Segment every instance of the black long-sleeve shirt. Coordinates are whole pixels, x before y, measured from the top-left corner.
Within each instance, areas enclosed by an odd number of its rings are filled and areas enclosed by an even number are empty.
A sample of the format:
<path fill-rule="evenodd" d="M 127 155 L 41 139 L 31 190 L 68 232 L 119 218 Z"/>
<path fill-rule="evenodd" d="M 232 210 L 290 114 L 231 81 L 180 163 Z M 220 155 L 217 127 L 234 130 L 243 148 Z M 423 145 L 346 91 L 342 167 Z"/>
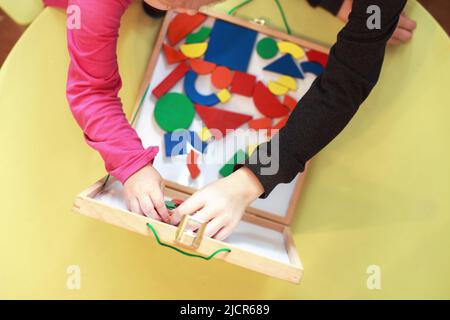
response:
<path fill-rule="evenodd" d="M 316 78 L 309 90 L 300 101 L 298 107 L 294 109 L 285 127 L 270 141 L 259 146 L 245 164 L 257 176 L 264 188 L 263 198 L 267 197 L 276 185 L 292 181 L 298 173 L 304 170 L 306 162 L 316 154 L 338 135 L 350 121 L 362 103 L 368 96 L 378 80 L 383 62 L 386 44 L 396 27 L 401 13 L 407 0 L 354 0 L 352 10 L 347 25 L 339 32 L 336 44 L 331 48 L 327 66 L 322 74 Z M 380 19 L 381 23 L 380 29 L 370 29 L 367 25 L 367 19 L 373 14 L 366 12 L 371 5 L 379 6 L 381 15 Z M 275 174 L 265 172 L 269 166 L 279 167 Z M 268 155 L 271 162 L 267 164 L 267 160 L 257 155 Z M 324 1 L 308 0 L 314 4 L 318 4 Z"/>

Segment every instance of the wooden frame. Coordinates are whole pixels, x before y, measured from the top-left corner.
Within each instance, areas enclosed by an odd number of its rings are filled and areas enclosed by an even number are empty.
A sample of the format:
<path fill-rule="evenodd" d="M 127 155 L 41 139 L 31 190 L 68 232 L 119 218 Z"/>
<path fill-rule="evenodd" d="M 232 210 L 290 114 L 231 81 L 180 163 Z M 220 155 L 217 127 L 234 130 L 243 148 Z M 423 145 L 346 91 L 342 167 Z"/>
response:
<path fill-rule="evenodd" d="M 288 263 L 277 260 L 251 252 L 240 247 L 205 237 L 195 252 L 206 256 L 218 249 L 224 247 L 230 248 L 231 252 L 219 253 L 215 258 L 271 276 L 298 284 L 303 273 L 303 268 L 295 246 L 291 232 L 288 226 L 291 221 L 300 192 L 304 182 L 304 174 L 302 174 L 297 181 L 294 192 L 289 204 L 287 215 L 283 217 L 254 208 L 249 208 L 244 215 L 243 220 L 252 224 L 264 227 L 282 233 L 285 248 L 289 259 Z M 146 224 L 150 222 L 163 242 L 172 245 L 178 245 L 175 241 L 176 227 L 124 210 L 111 207 L 95 199 L 95 198 L 104 188 L 107 178 L 103 178 L 79 194 L 75 199 L 73 210 L 80 213 L 117 226 L 148 236 L 152 234 Z M 269 36 L 293 42 L 307 48 L 327 53 L 328 49 L 322 46 L 276 31 L 272 30 L 260 25 L 231 16 L 215 13 L 205 10 L 203 13 L 213 18 L 224 20 L 251 29 Z M 145 93 L 154 72 L 159 54 L 173 13 L 169 12 L 163 22 L 145 73 L 133 114 L 134 117 L 138 117 L 139 106 L 141 98 Z M 196 190 L 170 181 L 166 181 L 166 195 L 173 198 L 185 199 Z"/>

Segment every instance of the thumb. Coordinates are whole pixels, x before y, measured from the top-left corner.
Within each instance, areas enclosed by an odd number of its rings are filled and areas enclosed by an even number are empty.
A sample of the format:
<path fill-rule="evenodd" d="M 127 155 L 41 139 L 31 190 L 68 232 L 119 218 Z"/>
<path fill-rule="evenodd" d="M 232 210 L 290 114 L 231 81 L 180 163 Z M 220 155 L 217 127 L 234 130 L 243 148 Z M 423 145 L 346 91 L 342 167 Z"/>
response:
<path fill-rule="evenodd" d="M 183 216 L 192 214 L 196 212 L 202 208 L 204 204 L 203 197 L 198 193 L 196 193 L 186 200 L 175 209 L 173 211 L 172 209 L 171 224 L 178 225 L 181 220 Z"/>

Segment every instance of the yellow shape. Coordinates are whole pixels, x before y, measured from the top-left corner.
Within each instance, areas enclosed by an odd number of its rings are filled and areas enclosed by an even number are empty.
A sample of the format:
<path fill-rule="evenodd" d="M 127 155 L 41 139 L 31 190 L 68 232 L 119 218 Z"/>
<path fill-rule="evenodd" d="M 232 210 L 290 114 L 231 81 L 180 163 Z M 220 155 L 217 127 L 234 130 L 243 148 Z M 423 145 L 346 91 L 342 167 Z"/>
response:
<path fill-rule="evenodd" d="M 206 127 L 205 127 L 201 129 L 199 133 L 199 136 L 202 141 L 206 141 L 210 140 L 212 136 L 208 128 Z"/>
<path fill-rule="evenodd" d="M 247 146 L 247 153 L 250 157 L 252 154 L 258 146 L 258 144 L 251 144 Z"/>
<path fill-rule="evenodd" d="M 304 50 L 299 46 L 298 45 L 291 42 L 285 41 L 281 41 L 279 42 L 278 43 L 278 48 L 280 52 L 285 53 L 291 54 L 294 59 L 298 59 L 302 58 L 305 54 Z"/>
<path fill-rule="evenodd" d="M 289 88 L 285 86 L 278 83 L 279 82 L 270 81 L 268 85 L 269 90 L 275 95 L 282 96 L 280 95 L 285 95 L 289 90 Z"/>
<path fill-rule="evenodd" d="M 289 76 L 280 76 L 277 80 L 276 82 L 281 85 L 289 89 L 289 90 L 296 91 L 297 89 L 297 83 L 295 79 Z"/>
<path fill-rule="evenodd" d="M 202 56 L 203 56 L 206 51 L 208 46 L 208 42 L 203 42 L 205 43 L 185 44 L 180 47 L 181 52 L 187 57 L 192 58 L 198 58 Z"/>
<path fill-rule="evenodd" d="M 230 100 L 231 96 L 230 92 L 226 89 L 224 89 L 217 93 L 217 96 L 221 102 L 221 103 L 225 103 Z"/>

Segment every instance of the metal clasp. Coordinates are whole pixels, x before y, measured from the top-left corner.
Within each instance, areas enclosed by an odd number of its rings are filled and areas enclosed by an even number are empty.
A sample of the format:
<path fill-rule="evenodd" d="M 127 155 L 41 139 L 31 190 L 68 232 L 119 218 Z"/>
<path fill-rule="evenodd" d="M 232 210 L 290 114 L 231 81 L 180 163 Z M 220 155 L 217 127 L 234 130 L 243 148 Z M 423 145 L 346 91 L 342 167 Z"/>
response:
<path fill-rule="evenodd" d="M 176 237 L 175 241 L 180 244 L 187 247 L 196 249 L 200 246 L 207 223 L 191 216 L 186 215 L 182 219 L 177 229 L 176 233 Z M 198 227 L 196 232 L 193 231 L 194 227 Z"/>

